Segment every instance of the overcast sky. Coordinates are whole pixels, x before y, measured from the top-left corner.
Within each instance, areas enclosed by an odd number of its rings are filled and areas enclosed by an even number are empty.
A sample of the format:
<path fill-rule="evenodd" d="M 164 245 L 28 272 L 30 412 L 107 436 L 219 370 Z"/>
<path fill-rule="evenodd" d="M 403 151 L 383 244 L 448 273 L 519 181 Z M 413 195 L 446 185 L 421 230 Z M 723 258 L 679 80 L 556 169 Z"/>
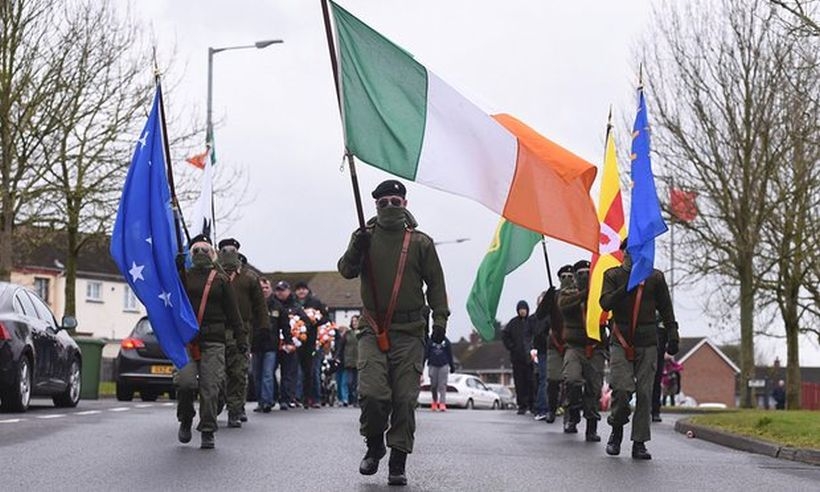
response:
<path fill-rule="evenodd" d="M 243 45 L 266 39 L 284 38 L 285 43 L 264 49 L 223 52 L 214 56 L 214 118 L 220 121 L 215 137 L 220 165 L 245 168 L 250 184 L 247 197 L 252 202 L 237 212 L 237 218 L 228 231 L 217 223 L 219 237 L 235 236 L 251 261 L 265 271 L 333 270 L 357 222 L 348 173 L 340 171 L 343 149 L 341 129 L 319 0 L 143 0 L 131 3 L 131 11 L 149 25 L 161 53 L 176 52 L 171 78 L 181 81 L 166 103 L 172 112 L 205 118 L 208 47 Z M 489 113 L 507 112 L 596 165 L 601 166 L 607 111 L 613 104 L 616 122 L 631 121 L 635 111 L 634 86 L 638 75 L 632 51 L 651 19 L 651 0 L 631 0 L 627 2 L 514 0 L 339 0 L 341 5 L 403 48 Z M 476 272 L 490 242 L 499 217 L 476 202 L 409 183 L 409 207 L 419 221 L 419 229 L 444 242 L 468 237 L 469 241 L 439 246 L 452 311 L 449 332 L 452 339 L 467 335 L 472 329 L 464 306 Z M 683 336 L 711 336 L 716 342 L 735 341 L 739 330 L 729 330 L 703 313 L 704 287 L 678 292 L 675 306 Z M 526 299 L 532 306 L 538 293 L 546 287 L 544 259 L 539 246 L 526 264 L 507 278 L 497 317 L 505 321 L 514 315 L 516 301 Z M 550 240 L 548 244 L 553 273 L 563 264 L 590 257 L 588 252 Z M 368 192 L 389 175 L 361 163 L 358 168 L 367 216 L 375 212 Z M 785 362 L 785 341 L 763 340 L 756 348 L 768 364 L 778 355 Z M 820 349 L 805 337 L 800 359 L 803 364 L 820 365 Z M 660 251 L 655 266 L 668 269 L 668 261 Z M 652 100 L 648 99 L 649 117 L 652 122 Z M 597 183 L 593 195 L 597 203 Z"/>

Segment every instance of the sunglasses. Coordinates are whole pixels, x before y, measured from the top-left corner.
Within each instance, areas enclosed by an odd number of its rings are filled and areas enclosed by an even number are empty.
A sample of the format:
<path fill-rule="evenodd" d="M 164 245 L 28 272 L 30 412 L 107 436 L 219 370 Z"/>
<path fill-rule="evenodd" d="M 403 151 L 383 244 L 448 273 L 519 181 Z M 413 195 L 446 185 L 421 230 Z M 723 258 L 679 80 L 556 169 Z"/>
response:
<path fill-rule="evenodd" d="M 385 197 L 379 198 L 376 202 L 377 208 L 385 208 L 389 206 L 396 207 L 402 207 L 404 203 L 404 199 L 394 196 L 392 197 Z"/>
<path fill-rule="evenodd" d="M 191 250 L 193 255 L 194 254 L 210 254 L 211 252 L 211 248 L 206 246 L 196 246 Z"/>
<path fill-rule="evenodd" d="M 224 253 L 230 252 L 234 252 L 238 251 L 236 247 L 234 246 L 223 246 L 220 251 Z"/>

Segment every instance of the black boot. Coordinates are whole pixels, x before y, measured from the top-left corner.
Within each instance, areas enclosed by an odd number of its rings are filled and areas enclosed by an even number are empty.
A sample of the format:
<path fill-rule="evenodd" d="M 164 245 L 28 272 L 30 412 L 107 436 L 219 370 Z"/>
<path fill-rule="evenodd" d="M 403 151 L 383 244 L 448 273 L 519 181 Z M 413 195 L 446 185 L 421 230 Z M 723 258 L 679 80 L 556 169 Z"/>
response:
<path fill-rule="evenodd" d="M 555 422 L 556 417 L 554 412 L 551 410 L 547 412 L 546 415 L 545 421 L 550 424 Z"/>
<path fill-rule="evenodd" d="M 187 443 L 191 441 L 192 437 L 192 433 L 191 429 L 192 425 L 192 421 L 180 421 L 180 424 L 178 432 L 178 438 L 179 442 L 183 443 Z"/>
<path fill-rule="evenodd" d="M 242 427 L 242 423 L 241 423 L 239 414 L 233 414 L 229 412 L 228 423 L 228 427 L 231 428 L 240 428 Z"/>
<path fill-rule="evenodd" d="M 215 440 L 213 432 L 201 432 L 201 449 L 215 449 Z"/>
<path fill-rule="evenodd" d="M 620 454 L 621 448 L 621 444 L 623 437 L 623 426 L 612 426 L 612 432 L 609 438 L 606 448 L 606 453 L 609 455 L 616 456 Z"/>
<path fill-rule="evenodd" d="M 600 442 L 601 440 L 600 436 L 597 433 L 597 419 L 587 419 L 585 438 L 586 442 Z"/>
<path fill-rule="evenodd" d="M 392 448 L 389 463 L 388 485 L 396 485 L 403 486 L 407 484 L 407 479 L 405 473 L 405 468 L 407 453 L 394 448 Z"/>
<path fill-rule="evenodd" d="M 244 408 L 240 411 L 239 416 L 240 423 L 241 422 L 247 422 L 248 420 L 248 418 L 244 409 Z"/>
<path fill-rule="evenodd" d="M 363 475 L 372 475 L 378 472 L 379 462 L 386 454 L 386 449 L 383 440 L 383 436 L 379 436 L 366 439 L 367 443 L 367 451 L 360 464 L 359 472 Z"/>
<path fill-rule="evenodd" d="M 566 410 L 564 414 L 564 430 L 563 428 L 564 433 L 571 433 L 573 434 L 578 432 L 577 428 L 577 424 L 573 416 L 573 410 Z"/>
<path fill-rule="evenodd" d="M 651 460 L 652 458 L 651 454 L 647 450 L 644 442 L 633 442 L 632 453 L 632 458 L 639 460 Z"/>

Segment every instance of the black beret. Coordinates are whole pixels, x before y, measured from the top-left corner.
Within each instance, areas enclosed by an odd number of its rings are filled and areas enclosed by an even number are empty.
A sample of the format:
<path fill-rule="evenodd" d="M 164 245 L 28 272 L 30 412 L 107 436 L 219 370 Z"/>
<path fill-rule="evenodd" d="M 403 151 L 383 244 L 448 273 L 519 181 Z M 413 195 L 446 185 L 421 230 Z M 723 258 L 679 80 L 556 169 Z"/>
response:
<path fill-rule="evenodd" d="M 577 272 L 578 270 L 585 269 L 589 269 L 591 265 L 589 261 L 585 260 L 580 260 L 573 265 L 573 271 Z"/>
<path fill-rule="evenodd" d="M 379 184 L 372 192 L 372 197 L 377 200 L 378 199 L 385 196 L 400 196 L 405 199 L 406 195 L 406 186 L 397 180 L 386 180 Z"/>
<path fill-rule="evenodd" d="M 301 288 L 309 289 L 308 284 L 304 281 L 299 281 L 294 284 L 294 289 L 297 290 Z"/>
<path fill-rule="evenodd" d="M 570 273 L 570 274 L 574 273 L 572 265 L 564 265 L 559 269 L 557 273 L 559 277 L 565 273 Z"/>
<path fill-rule="evenodd" d="M 208 235 L 202 234 L 198 234 L 190 239 L 189 244 L 189 246 L 199 242 L 204 242 L 212 246 L 213 244 L 211 239 Z"/>
<path fill-rule="evenodd" d="M 218 249 L 222 250 L 221 249 L 226 246 L 232 246 L 238 249 L 240 248 L 240 244 L 236 239 L 232 238 L 225 238 L 227 239 L 220 240 L 218 244 Z"/>

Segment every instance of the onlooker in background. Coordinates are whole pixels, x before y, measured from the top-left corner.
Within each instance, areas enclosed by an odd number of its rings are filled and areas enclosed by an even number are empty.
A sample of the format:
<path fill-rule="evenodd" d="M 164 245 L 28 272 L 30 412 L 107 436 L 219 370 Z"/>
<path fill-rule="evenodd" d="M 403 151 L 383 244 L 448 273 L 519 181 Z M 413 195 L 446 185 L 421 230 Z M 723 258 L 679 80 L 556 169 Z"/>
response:
<path fill-rule="evenodd" d="M 426 352 L 425 356 L 428 366 L 432 398 L 431 411 L 446 411 L 446 399 L 448 378 L 450 373 L 455 371 L 451 347 L 451 343 L 446 336 L 443 340 L 437 343 L 430 339 L 427 340 Z"/>
<path fill-rule="evenodd" d="M 357 334 L 359 322 L 359 315 L 353 315 L 350 320 L 350 327 L 344 335 L 343 366 L 343 383 L 340 387 L 344 392 L 344 396 L 340 396 L 343 406 L 350 404 L 358 407 L 358 371 L 357 367 L 358 355 L 358 349 Z"/>
<path fill-rule="evenodd" d="M 779 380 L 777 387 L 774 388 L 772 392 L 772 397 L 775 401 L 775 408 L 778 410 L 784 410 L 786 406 L 785 384 L 784 380 Z"/>
<path fill-rule="evenodd" d="M 536 313 L 531 316 L 532 320 L 532 353 L 534 350 L 537 373 L 535 407 L 535 420 L 545 420 L 550 409 L 548 405 L 547 396 L 547 341 L 550 328 L 550 319 L 547 307 L 554 303 L 555 289 L 551 288 L 550 290 L 542 292 L 538 298 Z"/>
<path fill-rule="evenodd" d="M 270 413 L 275 400 L 274 387 L 274 374 L 276 366 L 280 337 L 283 331 L 289 331 L 289 327 L 287 315 L 283 307 L 273 294 L 270 282 L 267 278 L 259 277 L 259 283 L 266 301 L 270 323 L 269 327 L 254 327 L 251 346 L 252 354 L 254 385 L 257 395 L 257 406 L 255 412 Z"/>
<path fill-rule="evenodd" d="M 302 384 L 304 396 L 303 401 L 305 408 L 320 408 L 318 401 L 321 397 L 321 372 L 324 353 L 317 345 L 317 335 L 320 327 L 331 322 L 326 307 L 319 298 L 315 297 L 306 282 L 300 280 L 294 286 L 295 301 L 304 311 L 310 321 L 308 328 L 308 338 L 312 339 L 311 348 L 304 344 L 298 351 L 302 373 Z M 313 385 L 310 392 L 306 387 L 307 385 Z M 310 358 L 309 364 L 305 362 L 304 358 Z"/>
<path fill-rule="evenodd" d="M 287 312 L 289 327 L 280 340 L 280 346 L 279 361 L 281 382 L 279 396 L 280 410 L 287 410 L 295 406 L 294 402 L 296 397 L 298 368 L 298 362 L 291 323 L 292 317 L 299 318 L 299 313 L 303 313 L 300 307 L 296 305 L 291 294 L 290 285 L 285 281 L 278 281 L 274 289 L 274 294 L 277 300 L 282 303 Z"/>
<path fill-rule="evenodd" d="M 337 328 L 337 333 L 333 351 L 333 357 L 338 368 L 336 375 L 335 373 L 338 398 L 339 404 L 347 407 L 349 395 L 346 386 L 344 366 L 344 353 L 346 341 L 345 339 L 346 335 L 349 330 L 347 326 L 342 325 Z"/>
<path fill-rule="evenodd" d="M 661 385 L 662 385 L 663 399 L 662 403 L 665 407 L 667 396 L 670 401 L 669 406 L 675 406 L 675 398 L 680 393 L 681 387 L 681 373 L 685 367 L 676 361 L 674 357 L 665 353 L 665 362 L 663 367 Z"/>
<path fill-rule="evenodd" d="M 517 316 L 509 321 L 502 331 L 502 340 L 505 347 L 509 352 L 512 366 L 518 409 L 517 414 L 522 415 L 532 408 L 532 385 L 533 369 L 530 352 L 532 336 L 531 322 L 529 318 L 529 307 L 526 301 L 520 300 L 516 308 Z"/>

